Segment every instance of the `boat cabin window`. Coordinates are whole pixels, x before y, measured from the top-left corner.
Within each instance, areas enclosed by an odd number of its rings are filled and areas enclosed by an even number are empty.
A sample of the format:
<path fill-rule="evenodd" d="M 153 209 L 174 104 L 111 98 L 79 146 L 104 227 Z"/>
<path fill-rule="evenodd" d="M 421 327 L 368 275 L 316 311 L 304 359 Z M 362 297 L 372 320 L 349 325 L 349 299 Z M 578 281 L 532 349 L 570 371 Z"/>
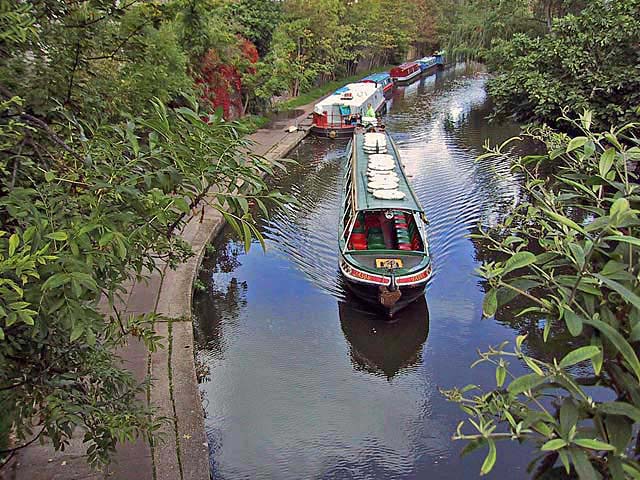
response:
<path fill-rule="evenodd" d="M 374 210 L 358 212 L 351 236 L 349 238 L 348 250 L 390 250 L 413 251 L 423 251 L 424 247 L 420 233 L 412 212 L 400 210 Z"/>

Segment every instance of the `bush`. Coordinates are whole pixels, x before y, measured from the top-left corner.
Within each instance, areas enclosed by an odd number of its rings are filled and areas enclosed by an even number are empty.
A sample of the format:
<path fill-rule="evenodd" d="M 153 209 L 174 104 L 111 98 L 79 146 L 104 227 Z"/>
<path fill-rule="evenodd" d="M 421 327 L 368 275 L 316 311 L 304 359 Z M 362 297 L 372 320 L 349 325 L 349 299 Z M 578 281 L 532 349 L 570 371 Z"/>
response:
<path fill-rule="evenodd" d="M 496 43 L 488 54 L 489 65 L 497 74 L 488 84 L 488 91 L 494 100 L 497 115 L 514 116 L 521 121 L 545 122 L 550 125 L 567 127 L 557 122 L 565 107 L 573 111 L 592 110 L 597 128 L 606 128 L 610 125 L 618 125 L 639 119 L 637 109 L 640 105 L 640 73 L 637 68 L 638 56 L 637 46 L 640 41 L 640 23 L 637 18 L 640 7 L 640 0 L 623 0 L 607 3 L 605 8 L 600 0 L 593 0 L 578 14 L 570 14 L 555 21 L 551 32 L 543 36 L 533 36 L 522 33 Z"/>
<path fill-rule="evenodd" d="M 496 441 L 503 439 L 533 442 L 540 453 L 534 461 L 538 476 L 560 467 L 573 478 L 638 478 L 640 474 L 640 438 L 637 427 L 640 420 L 640 363 L 637 352 L 640 345 L 640 201 L 638 175 L 640 125 L 631 123 L 599 134 L 591 130 L 591 113 L 587 112 L 569 126 L 581 134 L 572 138 L 545 127 L 528 129 L 524 136 L 544 143 L 547 154 L 520 158 L 512 167 L 525 175 L 527 200 L 518 205 L 500 227 L 474 235 L 478 240 L 489 243 L 505 260 L 484 263 L 478 272 L 488 285 L 483 305 L 484 316 L 494 316 L 500 307 L 510 303 L 512 313 L 518 316 L 537 316 L 544 320 L 543 337 L 567 335 L 568 353 L 561 358 L 538 359 L 526 354 L 527 336 L 519 336 L 512 351 L 501 345 L 480 354 L 479 362 L 495 366 L 496 390 L 483 391 L 472 385 L 443 392 L 472 418 L 460 425 L 454 438 L 468 440 L 467 451 L 486 445 L 490 449 L 480 472 L 486 475 L 496 462 Z M 531 372 L 521 376 L 513 372 L 523 365 Z M 499 147 L 482 156 L 503 155 Z M 465 424 L 470 423 L 475 433 L 464 433 Z"/>

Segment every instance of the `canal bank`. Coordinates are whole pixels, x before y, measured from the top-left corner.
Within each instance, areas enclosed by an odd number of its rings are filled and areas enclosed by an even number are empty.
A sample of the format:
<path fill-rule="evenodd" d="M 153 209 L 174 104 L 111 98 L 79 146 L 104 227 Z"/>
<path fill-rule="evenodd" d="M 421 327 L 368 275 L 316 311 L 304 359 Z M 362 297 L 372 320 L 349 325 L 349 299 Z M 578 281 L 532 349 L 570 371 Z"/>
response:
<path fill-rule="evenodd" d="M 192 313 L 192 288 L 207 245 L 224 227 L 225 221 L 221 214 L 213 208 L 204 208 L 204 215 L 196 214 L 181 231 L 181 237 L 191 245 L 194 255 L 186 262 L 173 271 L 163 263 L 143 282 L 127 284 L 120 302 L 115 307 L 122 317 L 134 314 L 157 313 L 165 318 L 155 323 L 155 333 L 163 338 L 163 348 L 153 352 L 148 351 L 142 342 L 132 339 L 118 354 L 126 366 L 140 382 L 149 376 L 154 382 L 146 389 L 146 400 L 157 409 L 158 416 L 168 419 L 160 435 L 155 436 L 162 439 L 151 444 L 140 439 L 134 443 L 125 443 L 118 446 L 112 463 L 102 472 L 92 471 L 86 464 L 82 432 L 78 432 L 64 451 L 56 452 L 49 443 L 42 444 L 34 443 L 19 451 L 0 475 L 1 480 L 74 480 L 78 479 L 143 480 L 206 480 L 210 478 L 208 459 L 209 448 L 205 437 L 203 412 L 194 363 Z M 277 160 L 287 155 L 308 133 L 308 116 L 313 108 L 313 103 L 298 109 L 296 117 L 270 123 L 270 127 L 260 129 L 248 137 L 253 143 L 252 152 L 269 160 Z M 285 128 L 292 125 L 300 128 L 291 133 Z"/>

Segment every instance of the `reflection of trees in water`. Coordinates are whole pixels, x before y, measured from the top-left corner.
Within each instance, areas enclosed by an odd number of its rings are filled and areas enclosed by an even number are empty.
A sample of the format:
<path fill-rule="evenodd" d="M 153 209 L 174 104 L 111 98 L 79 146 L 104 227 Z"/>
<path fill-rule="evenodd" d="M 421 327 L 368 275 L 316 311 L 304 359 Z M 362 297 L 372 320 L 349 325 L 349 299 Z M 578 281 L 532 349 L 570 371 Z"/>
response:
<path fill-rule="evenodd" d="M 248 286 L 246 282 L 239 282 L 233 273 L 241 264 L 238 258 L 244 251 L 242 246 L 239 242 L 231 240 L 232 233 L 228 227 L 214 244 L 215 248 L 215 253 L 204 260 L 202 268 L 198 278 L 205 287 L 203 291 L 195 290 L 193 302 L 194 320 L 194 339 L 199 351 L 217 358 L 221 358 L 224 351 L 224 341 L 221 327 L 223 323 L 227 324 L 235 322 L 240 315 L 241 310 L 246 307 L 246 297 Z"/>
<path fill-rule="evenodd" d="M 422 348 L 428 336 L 429 322 L 427 305 L 424 295 L 396 315 L 393 323 L 388 322 L 381 316 L 373 312 L 350 295 L 345 300 L 339 302 L 339 311 L 341 326 L 346 339 L 349 343 L 351 360 L 354 369 L 376 374 L 381 374 L 390 379 L 410 367 L 421 363 Z"/>

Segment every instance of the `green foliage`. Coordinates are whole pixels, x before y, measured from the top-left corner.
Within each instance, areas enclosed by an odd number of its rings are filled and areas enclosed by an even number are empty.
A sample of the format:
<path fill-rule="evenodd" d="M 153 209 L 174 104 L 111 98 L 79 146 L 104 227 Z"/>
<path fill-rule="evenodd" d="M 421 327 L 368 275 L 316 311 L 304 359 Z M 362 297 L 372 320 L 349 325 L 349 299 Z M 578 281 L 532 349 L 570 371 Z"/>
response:
<path fill-rule="evenodd" d="M 281 6 L 279 2 L 274 2 L 271 0 L 236 0 L 223 3 L 223 15 L 228 21 L 233 22 L 237 32 L 255 44 L 261 56 L 265 56 L 269 50 L 272 36 L 274 31 L 281 20 Z"/>
<path fill-rule="evenodd" d="M 554 23 L 550 34 L 535 38 L 522 34 L 498 43 L 489 55 L 492 67 L 498 74 L 489 82 L 488 91 L 495 101 L 497 115 L 515 115 L 519 120 L 543 122 L 558 126 L 557 120 L 565 107 L 577 112 L 587 108 L 594 112 L 598 128 L 639 119 L 637 109 L 640 105 L 640 75 L 637 68 L 638 55 L 637 46 L 640 41 L 640 24 L 637 17 L 640 10 L 640 2 L 636 0 L 613 1 L 604 10 L 600 1 L 593 0 L 579 15 L 568 15 Z"/>
<path fill-rule="evenodd" d="M 499 227 L 473 236 L 486 243 L 505 260 L 485 263 L 478 271 L 488 284 L 483 313 L 491 317 L 507 304 L 516 316 L 535 316 L 544 320 L 544 339 L 557 336 L 569 345 L 564 356 L 541 360 L 527 353 L 527 336 L 518 336 L 514 351 L 507 350 L 505 343 L 480 354 L 479 363 L 495 366 L 497 390 L 484 392 L 473 386 L 443 392 L 467 413 L 474 433 L 463 433 L 466 422 L 460 423 L 455 438 L 470 441 L 469 449 L 487 445 L 490 449 L 481 473 L 488 473 L 495 461 L 495 440 L 506 439 L 531 442 L 540 450 L 532 465 L 538 464 L 537 477 L 559 464 L 571 478 L 637 478 L 640 474 L 637 425 L 640 420 L 640 362 L 637 354 L 640 338 L 640 202 L 638 172 L 640 157 L 640 124 L 631 124 L 598 134 L 591 130 L 594 120 L 588 111 L 570 126 L 580 134 L 572 138 L 545 127 L 529 129 L 524 136 L 544 143 L 548 153 L 520 158 L 512 167 L 524 175 L 527 200 L 518 205 Z M 499 147 L 480 157 L 503 155 Z M 532 373 L 521 375 L 522 366 Z"/>
<path fill-rule="evenodd" d="M 245 127 L 199 109 L 194 100 L 180 93 L 192 89 L 187 70 L 188 59 L 178 40 L 173 4 L 165 5 L 129 3 L 118 6 L 109 1 L 96 0 L 91 2 L 56 1 L 1 4 L 0 20 L 5 28 L 0 35 L 4 62 L 0 69 L 0 336 L 0 408 L 3 413 L 0 428 L 0 443 L 6 442 L 6 431 L 12 431 L 16 449 L 46 436 L 58 450 L 64 448 L 77 428 L 83 432 L 90 464 L 106 463 L 118 443 L 141 437 L 154 443 L 163 420 L 138 399 L 148 384 L 138 384 L 129 371 L 123 370 L 114 351 L 136 337 L 152 350 L 163 346 L 154 330 L 155 314 L 123 316 L 117 309 L 124 282 L 142 281 L 163 261 L 173 268 L 192 254 L 189 246 L 178 235 L 187 221 L 209 209 L 218 210 L 249 244 L 252 235 L 262 240 L 253 222 L 249 203 L 282 202 L 287 198 L 266 189 L 263 177 L 282 165 L 246 153 L 251 146 L 241 137 Z"/>
<path fill-rule="evenodd" d="M 530 2 L 522 0 L 507 2 L 500 0 L 481 0 L 479 1 L 451 2 L 441 8 L 439 17 L 440 23 L 439 27 L 445 49 L 451 58 L 470 59 L 484 59 L 488 51 L 498 39 L 510 39 L 515 33 L 522 32 L 532 36 L 543 32 L 543 25 L 536 17 L 530 8 Z"/>
<path fill-rule="evenodd" d="M 412 0 L 405 2 L 396 2 L 389 0 L 365 0 L 358 2 L 344 2 L 337 0 L 324 0 L 311 2 L 304 0 L 287 0 L 281 3 L 280 21 L 274 29 L 269 51 L 258 65 L 255 77 L 251 80 L 255 88 L 255 96 L 264 103 L 268 103 L 272 97 L 285 94 L 290 97 L 295 97 L 337 78 L 354 75 L 365 65 L 367 69 L 379 69 L 384 65 L 404 61 L 411 47 L 415 45 L 421 48 L 424 53 L 432 53 L 437 47 L 435 24 L 437 5 L 433 0 Z"/>

